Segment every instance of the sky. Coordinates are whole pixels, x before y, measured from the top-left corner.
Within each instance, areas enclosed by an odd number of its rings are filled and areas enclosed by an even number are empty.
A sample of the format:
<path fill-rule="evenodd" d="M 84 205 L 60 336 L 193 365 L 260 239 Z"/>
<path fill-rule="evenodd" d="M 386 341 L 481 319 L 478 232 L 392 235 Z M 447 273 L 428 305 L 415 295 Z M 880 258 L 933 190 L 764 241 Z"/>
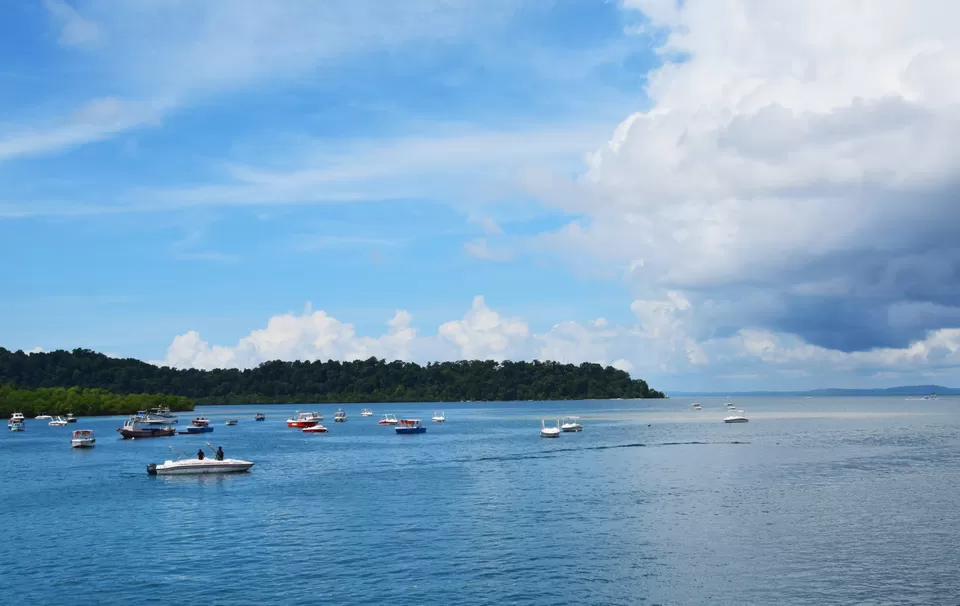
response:
<path fill-rule="evenodd" d="M 757 0 L 276 0 L 0 0 L 0 346 L 34 352 L 81 347 L 183 368 L 250 367 L 270 359 L 542 359 L 615 365 L 665 391 L 882 387 L 906 384 L 960 385 L 960 216 L 960 5 L 946 0 L 761 1 Z"/>

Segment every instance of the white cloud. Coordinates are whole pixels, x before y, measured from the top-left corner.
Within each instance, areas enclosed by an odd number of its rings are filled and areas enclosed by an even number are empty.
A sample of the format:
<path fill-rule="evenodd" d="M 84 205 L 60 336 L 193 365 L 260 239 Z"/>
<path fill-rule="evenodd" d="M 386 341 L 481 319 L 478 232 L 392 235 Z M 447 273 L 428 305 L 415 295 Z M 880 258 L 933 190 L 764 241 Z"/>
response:
<path fill-rule="evenodd" d="M 101 41 L 101 30 L 97 23 L 83 17 L 64 0 L 44 0 L 44 5 L 50 14 L 57 22 L 61 29 L 59 40 L 60 45 L 66 47 L 92 48 Z"/>
<path fill-rule="evenodd" d="M 601 272 L 613 265 L 628 267 L 627 278 L 642 292 L 657 299 L 667 290 L 684 291 L 692 301 L 740 302 L 749 288 L 757 299 L 778 299 L 783 313 L 740 305 L 740 326 L 792 331 L 815 340 L 840 339 L 852 350 L 919 338 L 934 319 L 902 331 L 885 323 L 888 307 L 908 299 L 959 307 L 960 294 L 943 280 L 960 252 L 943 227 L 960 219 L 954 183 L 960 166 L 960 83 L 948 74 L 960 67 L 960 5 L 949 1 L 797 2 L 625 0 L 626 9 L 640 9 L 649 20 L 643 31 L 661 34 L 664 65 L 648 75 L 649 108 L 625 118 L 608 143 L 589 156 L 587 170 L 578 181 L 564 185 L 557 179 L 533 185 L 547 203 L 582 217 L 539 241 L 549 250 L 569 257 L 582 267 L 585 251 Z M 872 326 L 830 326 L 834 336 L 819 334 L 801 318 L 807 312 L 811 325 L 831 314 L 823 309 L 807 311 L 816 296 L 824 306 L 874 305 Z"/>
<path fill-rule="evenodd" d="M 938 330 L 906 347 L 847 353 L 809 344 L 792 335 L 744 328 L 727 337 L 713 337 L 698 342 L 690 336 L 693 309 L 682 296 L 675 292 L 663 300 L 637 300 L 632 306 L 637 322 L 619 326 L 602 318 L 586 322 L 562 321 L 543 332 L 533 332 L 524 318 L 506 317 L 489 307 L 479 295 L 462 318 L 441 324 L 434 334 L 420 334 L 410 313 L 398 310 L 381 336 L 358 336 L 354 326 L 308 306 L 301 314 L 287 313 L 270 318 L 264 328 L 255 330 L 232 346 L 212 345 L 192 330 L 175 337 L 164 359 L 155 363 L 184 368 L 252 367 L 269 360 L 352 360 L 373 357 L 421 362 L 468 359 L 519 360 L 549 360 L 576 364 L 594 362 L 624 370 L 661 388 L 671 385 L 689 389 L 691 380 L 705 386 L 723 380 L 742 380 L 763 387 L 783 388 L 786 380 L 808 388 L 819 387 L 838 377 L 867 376 L 895 372 L 903 380 L 933 374 L 940 377 L 960 377 L 960 329 Z"/>
<path fill-rule="evenodd" d="M 478 259 L 503 262 L 512 260 L 513 254 L 507 249 L 490 249 L 486 238 L 475 238 L 464 243 L 464 251 L 469 255 Z"/>

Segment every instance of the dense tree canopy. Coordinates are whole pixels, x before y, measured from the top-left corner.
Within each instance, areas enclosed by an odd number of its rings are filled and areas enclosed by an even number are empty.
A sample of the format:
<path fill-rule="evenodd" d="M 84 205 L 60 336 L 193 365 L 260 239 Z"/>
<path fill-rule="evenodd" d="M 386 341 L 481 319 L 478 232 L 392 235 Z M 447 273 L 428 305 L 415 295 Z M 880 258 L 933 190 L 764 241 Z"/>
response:
<path fill-rule="evenodd" d="M 21 412 L 28 418 L 41 414 L 60 415 L 72 413 L 78 416 L 133 414 L 140 410 L 166 406 L 173 411 L 193 410 L 194 404 L 190 399 L 180 396 L 149 394 L 115 394 L 99 389 L 89 389 L 73 387 L 61 388 L 20 389 L 10 385 L 0 385 L 0 417 L 7 418 L 13 412 Z"/>
<path fill-rule="evenodd" d="M 663 394 L 649 388 L 645 381 L 632 379 L 625 371 L 590 363 L 577 365 L 548 362 L 521 362 L 467 361 L 419 364 L 399 361 L 388 362 L 374 358 L 348 362 L 293 362 L 271 361 L 252 369 L 183 370 L 156 366 L 134 359 L 116 359 L 85 349 L 28 354 L 0 348 L 0 384 L 11 383 L 25 388 L 66 387 L 98 388 L 117 393 L 182 395 L 203 404 L 413 401 L 490 401 L 631 398 L 661 398 Z"/>

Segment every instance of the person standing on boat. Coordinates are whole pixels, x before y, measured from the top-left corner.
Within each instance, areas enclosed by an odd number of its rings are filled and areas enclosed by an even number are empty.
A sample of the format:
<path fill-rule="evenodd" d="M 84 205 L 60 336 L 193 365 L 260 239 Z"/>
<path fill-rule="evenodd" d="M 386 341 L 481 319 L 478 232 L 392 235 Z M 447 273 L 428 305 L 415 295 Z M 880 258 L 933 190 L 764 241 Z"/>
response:
<path fill-rule="evenodd" d="M 222 446 L 218 446 L 218 449 L 216 453 L 216 460 L 221 461 L 225 460 L 224 459 L 224 453 L 222 449 Z"/>
<path fill-rule="evenodd" d="M 202 448 L 200 449 L 199 449 L 197 454 L 198 458 L 198 460 L 203 460 L 205 456 Z"/>

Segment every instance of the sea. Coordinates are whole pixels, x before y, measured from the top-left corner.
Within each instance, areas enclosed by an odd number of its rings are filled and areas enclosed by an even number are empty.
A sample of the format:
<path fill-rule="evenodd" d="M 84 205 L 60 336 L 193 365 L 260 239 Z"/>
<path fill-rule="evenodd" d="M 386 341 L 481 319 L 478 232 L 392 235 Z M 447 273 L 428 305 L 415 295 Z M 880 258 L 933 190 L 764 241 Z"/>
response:
<path fill-rule="evenodd" d="M 25 433 L 0 433 L 0 604 L 278 604 L 554 605 L 713 604 L 960 604 L 960 397 L 910 401 L 900 397 L 743 397 L 734 399 L 750 422 L 726 425 L 723 399 L 701 397 L 702 411 L 690 408 L 694 399 L 537 402 L 343 405 L 349 421 L 333 423 L 334 405 L 215 406 L 180 414 L 180 428 L 199 413 L 212 420 L 212 434 L 121 441 L 121 417 L 83 418 L 76 425 L 49 427 L 46 421 L 28 420 Z M 218 476 L 149 476 L 146 465 L 195 454 L 208 443 L 232 457 L 255 461 L 251 472 Z M 541 420 L 576 414 L 585 429 L 550 440 L 539 437 Z M 284 424 L 297 409 L 321 411 L 328 434 L 305 434 Z M 377 422 L 383 413 L 424 420 L 427 433 L 403 436 Z M 70 431 L 85 428 L 96 430 L 96 448 L 70 449 Z M 438 409 L 445 411 L 446 423 L 429 422 Z M 372 408 L 374 417 L 360 417 L 362 407 Z"/>

